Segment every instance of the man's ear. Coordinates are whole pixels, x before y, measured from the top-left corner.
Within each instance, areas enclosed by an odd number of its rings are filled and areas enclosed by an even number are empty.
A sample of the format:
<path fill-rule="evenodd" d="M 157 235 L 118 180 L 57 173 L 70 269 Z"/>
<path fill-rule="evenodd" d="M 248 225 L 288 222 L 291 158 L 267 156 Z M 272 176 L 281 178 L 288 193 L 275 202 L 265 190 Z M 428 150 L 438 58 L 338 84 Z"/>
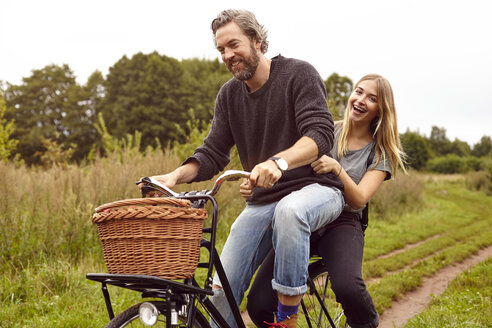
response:
<path fill-rule="evenodd" d="M 253 41 L 255 45 L 256 50 L 260 50 L 261 48 L 261 42 L 256 39 L 258 38 L 254 37 L 253 36 Z"/>

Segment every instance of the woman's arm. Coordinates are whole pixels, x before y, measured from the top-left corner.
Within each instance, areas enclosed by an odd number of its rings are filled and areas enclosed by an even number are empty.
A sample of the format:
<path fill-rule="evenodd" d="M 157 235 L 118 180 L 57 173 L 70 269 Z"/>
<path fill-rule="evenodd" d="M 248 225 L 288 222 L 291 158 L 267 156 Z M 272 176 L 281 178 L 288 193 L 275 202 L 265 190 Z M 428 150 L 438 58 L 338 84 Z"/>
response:
<path fill-rule="evenodd" d="M 356 184 L 339 163 L 334 159 L 325 155 L 324 154 L 321 158 L 311 164 L 314 171 L 319 174 L 332 173 L 338 176 L 344 185 L 344 194 L 346 203 L 354 209 L 358 209 L 364 206 L 369 201 L 379 188 L 383 182 L 386 176 L 386 172 L 378 170 L 369 170 L 365 173 L 360 182 Z"/>

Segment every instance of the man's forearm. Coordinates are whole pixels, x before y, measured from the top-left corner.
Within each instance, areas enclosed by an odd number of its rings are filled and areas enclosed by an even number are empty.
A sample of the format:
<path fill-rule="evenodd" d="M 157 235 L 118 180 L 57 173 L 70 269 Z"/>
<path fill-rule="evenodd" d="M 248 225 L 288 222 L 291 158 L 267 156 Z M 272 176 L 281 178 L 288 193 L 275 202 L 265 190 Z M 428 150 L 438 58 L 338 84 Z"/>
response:
<path fill-rule="evenodd" d="M 287 161 L 289 169 L 292 169 L 309 164 L 316 160 L 318 157 L 318 147 L 315 141 L 309 137 L 303 136 L 291 147 L 274 155 L 277 157 L 282 157 Z"/>
<path fill-rule="evenodd" d="M 200 165 L 197 160 L 193 160 L 177 168 L 174 172 L 175 175 L 176 173 L 176 184 L 179 184 L 191 182 L 198 174 L 199 169 Z"/>

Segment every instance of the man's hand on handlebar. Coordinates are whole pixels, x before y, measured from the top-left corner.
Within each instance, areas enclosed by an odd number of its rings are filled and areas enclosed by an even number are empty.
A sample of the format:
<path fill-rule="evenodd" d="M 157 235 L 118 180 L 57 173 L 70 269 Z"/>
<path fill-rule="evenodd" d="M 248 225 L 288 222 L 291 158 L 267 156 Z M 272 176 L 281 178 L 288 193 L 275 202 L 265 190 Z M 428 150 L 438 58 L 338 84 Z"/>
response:
<path fill-rule="evenodd" d="M 275 185 L 275 184 L 282 176 L 282 171 L 280 170 L 275 162 L 271 160 L 268 160 L 263 162 L 256 165 L 251 172 L 249 179 L 252 185 L 263 188 L 270 188 Z"/>
<path fill-rule="evenodd" d="M 153 179 L 162 184 L 170 189 L 172 189 L 176 184 L 177 179 L 176 178 L 174 173 L 173 175 L 173 172 L 167 174 L 149 177 Z M 163 196 L 163 193 L 159 191 L 155 190 L 154 190 L 147 193 L 148 197 L 159 197 Z M 137 185 L 139 189 L 142 190 L 142 187 L 146 184 L 142 183 L 141 183 Z"/>
<path fill-rule="evenodd" d="M 177 184 L 177 179 L 178 181 L 176 174 L 173 172 L 170 173 L 162 175 L 152 176 L 151 178 L 156 180 L 160 183 L 166 186 L 171 189 Z"/>

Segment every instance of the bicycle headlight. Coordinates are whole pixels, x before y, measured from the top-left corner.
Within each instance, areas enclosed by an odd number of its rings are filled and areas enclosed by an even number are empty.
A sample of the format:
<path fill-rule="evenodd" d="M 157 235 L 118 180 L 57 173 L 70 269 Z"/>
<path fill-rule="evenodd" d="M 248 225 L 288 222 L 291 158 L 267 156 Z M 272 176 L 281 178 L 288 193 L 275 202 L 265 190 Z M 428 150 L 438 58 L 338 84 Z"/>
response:
<path fill-rule="evenodd" d="M 140 305 L 139 310 L 139 315 L 140 319 L 145 326 L 152 326 L 156 323 L 158 318 L 159 312 L 155 305 L 149 302 L 145 302 Z"/>

